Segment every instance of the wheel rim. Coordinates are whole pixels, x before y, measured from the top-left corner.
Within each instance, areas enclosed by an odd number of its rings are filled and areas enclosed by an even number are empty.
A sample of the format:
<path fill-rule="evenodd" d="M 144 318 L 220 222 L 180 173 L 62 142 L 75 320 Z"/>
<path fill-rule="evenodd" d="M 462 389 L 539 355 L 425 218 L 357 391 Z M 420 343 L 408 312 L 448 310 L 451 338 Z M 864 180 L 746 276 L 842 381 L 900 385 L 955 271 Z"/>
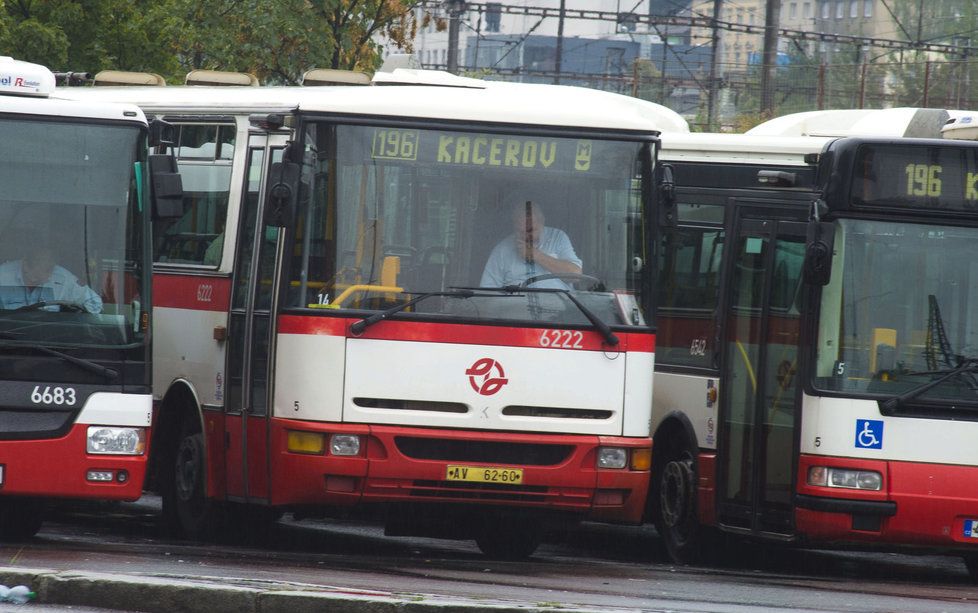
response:
<path fill-rule="evenodd" d="M 693 477 L 692 462 L 687 458 L 673 460 L 667 463 L 663 470 L 662 486 L 660 496 L 660 507 L 663 524 L 673 530 L 681 530 L 686 523 L 691 513 L 692 503 L 692 487 Z"/>
<path fill-rule="evenodd" d="M 175 472 L 175 489 L 180 500 L 189 501 L 194 498 L 200 470 L 200 465 L 197 448 L 191 436 L 183 439 L 177 453 Z"/>

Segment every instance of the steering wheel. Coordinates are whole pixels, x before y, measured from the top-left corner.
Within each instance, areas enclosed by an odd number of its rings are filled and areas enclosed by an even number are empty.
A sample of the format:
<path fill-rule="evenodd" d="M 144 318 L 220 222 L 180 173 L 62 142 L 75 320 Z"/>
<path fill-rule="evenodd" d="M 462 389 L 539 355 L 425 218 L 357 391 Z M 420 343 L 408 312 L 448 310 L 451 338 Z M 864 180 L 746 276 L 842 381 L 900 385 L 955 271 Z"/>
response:
<path fill-rule="evenodd" d="M 558 279 L 563 281 L 567 281 L 576 286 L 579 283 L 588 283 L 583 289 L 587 291 L 605 291 L 605 285 L 603 281 L 596 277 L 580 273 L 547 273 L 529 277 L 519 284 L 519 288 L 527 288 L 532 284 L 541 281 L 552 279 Z"/>
<path fill-rule="evenodd" d="M 62 310 L 73 312 L 84 313 L 88 310 L 82 305 L 74 302 L 57 300 L 55 301 L 43 301 L 25 305 L 15 309 L 14 312 L 35 311 L 51 306 L 58 306 Z"/>

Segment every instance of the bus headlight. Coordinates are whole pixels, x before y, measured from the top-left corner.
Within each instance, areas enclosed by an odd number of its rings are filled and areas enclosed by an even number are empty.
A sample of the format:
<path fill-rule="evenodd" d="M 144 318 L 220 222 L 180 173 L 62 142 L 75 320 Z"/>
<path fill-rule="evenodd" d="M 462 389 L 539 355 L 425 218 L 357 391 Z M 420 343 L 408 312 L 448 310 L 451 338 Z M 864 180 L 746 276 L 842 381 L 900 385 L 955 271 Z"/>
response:
<path fill-rule="evenodd" d="M 355 456 L 359 455 L 361 446 L 360 437 L 356 435 L 338 434 L 333 434 L 330 439 L 330 453 L 335 456 Z"/>
<path fill-rule="evenodd" d="M 597 457 L 597 467 L 607 469 L 622 469 L 627 465 L 628 455 L 627 450 L 623 448 L 613 447 L 599 447 Z"/>
<path fill-rule="evenodd" d="M 92 454 L 123 455 L 142 455 L 145 451 L 145 428 L 121 427 L 89 426 L 87 433 L 87 453 Z"/>
<path fill-rule="evenodd" d="M 835 468 L 831 467 L 814 466 L 809 468 L 808 477 L 808 484 L 813 486 L 878 491 L 882 489 L 882 475 L 876 471 L 855 470 Z"/>

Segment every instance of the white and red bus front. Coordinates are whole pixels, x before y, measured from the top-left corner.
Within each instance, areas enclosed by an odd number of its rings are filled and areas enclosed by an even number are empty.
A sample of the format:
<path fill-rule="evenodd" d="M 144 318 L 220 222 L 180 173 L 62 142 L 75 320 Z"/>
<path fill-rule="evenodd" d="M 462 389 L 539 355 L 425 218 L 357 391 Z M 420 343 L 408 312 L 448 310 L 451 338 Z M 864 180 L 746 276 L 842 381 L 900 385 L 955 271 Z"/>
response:
<path fill-rule="evenodd" d="M 820 290 L 810 381 L 803 399 L 795 520 L 798 533 L 818 542 L 857 542 L 961 550 L 974 563 L 978 550 L 978 398 L 978 217 L 975 213 L 978 148 L 974 143 L 906 140 L 877 142 L 852 139 L 832 144 L 825 176 L 850 177 L 835 184 L 826 197 L 835 234 L 830 282 Z"/>
<path fill-rule="evenodd" d="M 0 214 L 0 537 L 30 536 L 40 526 L 37 499 L 137 499 L 142 493 L 151 410 L 149 354 L 149 297 L 150 175 L 147 163 L 147 124 L 143 113 L 131 105 L 86 104 L 56 99 L 13 98 L 0 94 L 0 125 L 4 134 L 0 166 L 3 187 Z"/>
<path fill-rule="evenodd" d="M 291 155 L 300 169 L 294 213 L 284 239 L 274 356 L 274 386 L 270 444 L 270 503 L 288 507 L 410 503 L 428 508 L 518 508 L 628 522 L 640 521 L 649 481 L 651 399 L 654 333 L 646 319 L 652 268 L 647 237 L 656 134 L 479 126 L 425 125 L 305 117 Z M 543 234 L 567 240 L 560 248 L 537 241 L 538 251 L 555 260 L 570 243 L 580 271 L 554 273 L 529 256 L 518 261 L 520 277 L 487 285 L 487 267 L 494 250 L 515 244 L 513 207 L 531 206 L 542 218 Z"/>

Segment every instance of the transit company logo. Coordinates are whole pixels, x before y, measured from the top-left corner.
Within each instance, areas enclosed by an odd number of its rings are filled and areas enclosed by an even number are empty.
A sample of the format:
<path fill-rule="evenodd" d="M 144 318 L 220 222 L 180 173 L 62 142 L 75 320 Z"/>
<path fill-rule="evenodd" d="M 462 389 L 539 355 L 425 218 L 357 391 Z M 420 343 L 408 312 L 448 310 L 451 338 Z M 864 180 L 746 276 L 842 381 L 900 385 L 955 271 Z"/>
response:
<path fill-rule="evenodd" d="M 16 87 L 37 89 L 41 85 L 39 81 L 24 78 L 20 76 L 4 75 L 0 75 L 0 87 Z"/>
<path fill-rule="evenodd" d="M 470 384 L 475 391 L 481 395 L 490 396 L 495 394 L 501 390 L 508 382 L 501 364 L 492 358 L 481 358 L 466 370 L 466 375 L 468 375 Z"/>

